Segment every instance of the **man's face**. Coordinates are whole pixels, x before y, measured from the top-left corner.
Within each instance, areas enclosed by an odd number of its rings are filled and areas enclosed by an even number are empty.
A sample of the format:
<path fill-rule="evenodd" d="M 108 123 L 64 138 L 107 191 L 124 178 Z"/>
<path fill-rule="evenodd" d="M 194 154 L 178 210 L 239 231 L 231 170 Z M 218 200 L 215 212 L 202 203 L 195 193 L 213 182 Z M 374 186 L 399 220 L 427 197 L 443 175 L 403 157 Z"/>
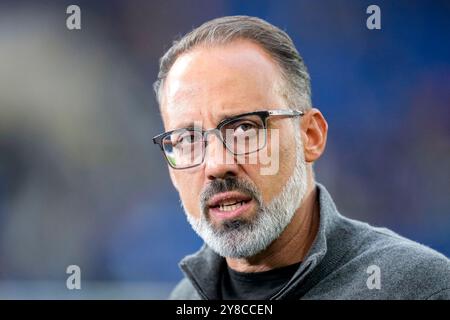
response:
<path fill-rule="evenodd" d="M 269 118 L 268 125 L 269 130 L 278 130 L 277 153 L 279 168 L 274 175 L 261 175 L 261 163 L 225 162 L 221 155 L 226 151 L 221 141 L 214 135 L 208 136 L 208 146 L 203 164 L 193 168 L 181 170 L 169 169 L 172 180 L 179 193 L 189 221 L 204 240 L 220 254 L 227 256 L 241 257 L 255 254 L 264 249 L 278 236 L 290 221 L 302 198 L 306 188 L 305 167 L 300 138 L 299 127 L 293 121 L 300 122 L 299 118 L 275 118 Z M 259 110 L 280 109 L 288 109 L 285 99 L 281 96 L 279 88 L 282 84 L 279 69 L 266 52 L 257 45 L 249 41 L 242 40 L 219 46 L 209 47 L 198 47 L 182 55 L 176 60 L 169 73 L 164 85 L 161 97 L 161 109 L 166 130 L 189 127 L 196 123 L 201 123 L 203 129 L 215 128 L 221 120 L 240 114 Z M 249 248 L 243 248 L 240 242 L 251 241 L 245 237 L 254 237 L 265 238 Z M 272 231 L 268 230 L 267 224 L 275 224 Z M 271 145 L 269 132 L 266 148 Z M 282 206 L 287 212 L 281 214 Z"/>

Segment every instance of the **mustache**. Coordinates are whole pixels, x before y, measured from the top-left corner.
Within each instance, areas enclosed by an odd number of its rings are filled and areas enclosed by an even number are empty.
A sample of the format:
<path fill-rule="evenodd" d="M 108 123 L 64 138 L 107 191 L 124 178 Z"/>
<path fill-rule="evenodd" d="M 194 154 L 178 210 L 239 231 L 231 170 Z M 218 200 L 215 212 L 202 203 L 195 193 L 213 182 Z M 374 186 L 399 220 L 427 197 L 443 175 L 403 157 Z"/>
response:
<path fill-rule="evenodd" d="M 249 181 L 244 180 L 229 176 L 223 179 L 216 179 L 212 181 L 205 187 L 200 196 L 200 203 L 202 211 L 205 215 L 208 211 L 208 201 L 215 195 L 219 193 L 227 192 L 232 191 L 237 191 L 251 197 L 256 201 L 258 205 L 262 204 L 261 196 L 259 191 L 255 184 Z"/>

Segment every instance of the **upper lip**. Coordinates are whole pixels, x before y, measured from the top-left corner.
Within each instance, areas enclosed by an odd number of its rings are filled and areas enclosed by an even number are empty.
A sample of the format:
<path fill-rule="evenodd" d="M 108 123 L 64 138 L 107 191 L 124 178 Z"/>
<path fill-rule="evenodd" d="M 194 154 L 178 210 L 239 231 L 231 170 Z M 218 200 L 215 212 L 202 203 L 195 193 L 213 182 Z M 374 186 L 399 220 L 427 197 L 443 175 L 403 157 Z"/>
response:
<path fill-rule="evenodd" d="M 236 202 L 248 201 L 252 199 L 251 197 L 245 194 L 243 194 L 239 192 L 223 192 L 225 193 L 220 193 L 212 197 L 208 202 L 208 207 L 215 207 L 219 206 L 222 202 L 232 200 Z"/>

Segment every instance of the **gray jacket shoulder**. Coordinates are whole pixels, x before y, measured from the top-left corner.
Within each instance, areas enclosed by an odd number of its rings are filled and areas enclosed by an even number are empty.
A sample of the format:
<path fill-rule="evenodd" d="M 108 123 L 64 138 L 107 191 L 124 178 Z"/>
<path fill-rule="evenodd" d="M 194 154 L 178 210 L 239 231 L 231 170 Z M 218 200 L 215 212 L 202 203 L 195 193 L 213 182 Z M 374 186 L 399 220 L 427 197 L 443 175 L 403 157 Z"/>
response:
<path fill-rule="evenodd" d="M 342 218 L 336 232 L 330 240 L 329 246 L 337 246 L 346 247 L 345 254 L 328 274 L 314 287 L 305 295 L 306 299 L 419 299 L 450 299 L 450 260 L 443 255 L 432 249 L 411 240 L 405 238 L 388 229 L 374 227 L 369 224 L 346 218 Z M 376 288 L 370 285 L 375 284 L 374 279 L 378 279 Z"/>
<path fill-rule="evenodd" d="M 388 229 L 384 228 L 378 228 L 367 225 L 358 256 L 362 258 L 366 257 L 368 265 L 369 263 L 379 266 L 382 274 L 384 274 L 384 284 L 387 290 L 395 294 L 390 298 L 425 299 L 450 299 L 450 261 L 447 257 L 428 247 L 403 237 Z"/>
<path fill-rule="evenodd" d="M 176 286 L 171 293 L 169 297 L 170 300 L 201 300 L 201 298 L 198 294 L 196 290 L 191 283 L 187 278 L 183 278 Z"/>

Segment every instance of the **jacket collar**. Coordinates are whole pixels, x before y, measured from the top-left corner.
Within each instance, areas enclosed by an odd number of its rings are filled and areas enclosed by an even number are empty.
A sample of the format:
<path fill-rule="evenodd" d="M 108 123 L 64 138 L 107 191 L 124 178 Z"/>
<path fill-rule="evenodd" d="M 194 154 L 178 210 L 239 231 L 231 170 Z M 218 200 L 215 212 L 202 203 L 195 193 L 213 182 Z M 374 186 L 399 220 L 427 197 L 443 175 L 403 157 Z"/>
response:
<path fill-rule="evenodd" d="M 324 186 L 316 182 L 320 211 L 320 219 L 318 232 L 314 241 L 308 253 L 296 272 L 284 288 L 271 298 L 276 299 L 299 298 L 326 275 L 333 270 L 345 254 L 350 248 L 349 242 L 350 234 L 346 227 L 345 218 L 339 214 L 333 201 L 330 195 Z M 226 265 L 225 259 L 217 254 L 205 244 L 204 244 L 199 251 L 182 259 L 179 265 L 181 269 L 203 299 L 210 299 L 215 300 L 220 299 L 221 272 Z"/>

